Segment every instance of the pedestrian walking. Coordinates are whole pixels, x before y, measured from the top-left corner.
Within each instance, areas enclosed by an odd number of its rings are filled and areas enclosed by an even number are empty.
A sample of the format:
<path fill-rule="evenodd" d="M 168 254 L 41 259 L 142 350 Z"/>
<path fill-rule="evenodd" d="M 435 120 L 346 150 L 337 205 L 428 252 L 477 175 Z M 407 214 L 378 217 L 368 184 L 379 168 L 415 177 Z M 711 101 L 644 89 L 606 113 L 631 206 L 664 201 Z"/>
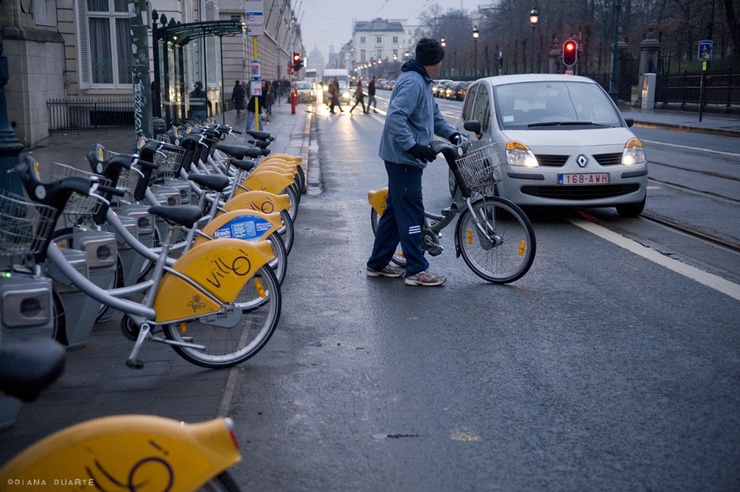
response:
<path fill-rule="evenodd" d="M 363 114 L 367 114 L 367 110 L 365 106 L 364 99 L 364 95 L 362 87 L 362 81 L 358 79 L 357 82 L 357 86 L 353 96 L 355 100 L 355 103 L 349 111 L 350 115 L 355 108 L 356 108 L 358 104 L 362 104 Z"/>
<path fill-rule="evenodd" d="M 392 92 L 379 148 L 379 155 L 384 161 L 388 179 L 388 192 L 386 208 L 379 222 L 371 255 L 367 262 L 367 277 L 399 277 L 405 275 L 405 285 L 430 286 L 442 285 L 447 279 L 428 272 L 429 265 L 423 253 L 421 233 L 424 221 L 424 208 L 422 192 L 422 173 L 427 164 L 437 158 L 430 145 L 435 134 L 447 139 L 454 143 L 459 143 L 461 137 L 440 112 L 430 87 L 433 78 L 438 72 L 445 54 L 444 49 L 438 41 L 430 38 L 423 38 L 417 43 L 414 59 L 403 64 L 400 76 Z M 400 241 L 406 264 L 406 272 L 390 265 L 390 261 Z"/>
<path fill-rule="evenodd" d="M 275 92 L 272 85 L 269 81 L 264 81 L 263 86 L 263 95 L 265 99 L 265 108 L 267 115 L 271 116 L 272 112 L 272 107 L 275 102 Z"/>
<path fill-rule="evenodd" d="M 199 81 L 194 83 L 194 90 L 189 93 L 190 117 L 202 123 L 207 117 L 207 101 L 206 94 L 202 87 L 202 82 Z"/>
<path fill-rule="evenodd" d="M 235 108 L 237 112 L 237 117 L 239 117 L 241 113 L 246 107 L 246 97 L 245 86 L 241 85 L 239 80 L 237 80 L 233 89 L 232 94 L 232 101 Z"/>
<path fill-rule="evenodd" d="M 340 112 L 344 112 L 341 106 L 340 98 L 340 94 L 339 81 L 337 76 L 332 82 L 331 80 L 329 87 L 330 101 L 330 105 L 329 109 L 331 114 L 334 114 L 334 110 L 335 106 L 339 107 Z"/>
<path fill-rule="evenodd" d="M 375 95 L 376 95 L 376 76 L 372 76 L 372 77 L 368 84 L 368 90 L 367 95 L 368 93 L 368 113 L 371 105 L 373 109 L 373 112 L 377 113 L 377 103 Z"/>
<path fill-rule="evenodd" d="M 257 126 L 256 118 L 259 117 L 258 108 L 260 112 L 264 106 L 264 101 L 263 96 L 254 96 L 254 95 L 250 97 L 247 106 L 247 112 L 246 131 L 251 130 L 253 125 Z"/>

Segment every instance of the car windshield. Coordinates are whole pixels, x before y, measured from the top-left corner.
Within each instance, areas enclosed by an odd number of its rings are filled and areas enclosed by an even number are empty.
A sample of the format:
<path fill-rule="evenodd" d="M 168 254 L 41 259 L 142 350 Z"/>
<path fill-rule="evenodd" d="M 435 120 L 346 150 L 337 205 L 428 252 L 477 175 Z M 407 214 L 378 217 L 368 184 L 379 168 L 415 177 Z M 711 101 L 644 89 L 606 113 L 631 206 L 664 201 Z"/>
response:
<path fill-rule="evenodd" d="M 296 88 L 299 90 L 309 90 L 311 87 L 309 83 L 307 82 L 296 82 Z"/>
<path fill-rule="evenodd" d="M 494 87 L 494 100 L 500 127 L 505 130 L 520 129 L 540 130 L 545 129 L 618 127 L 622 124 L 618 114 L 606 93 L 596 84 L 580 82 L 539 81 L 533 82 L 507 84 Z"/>

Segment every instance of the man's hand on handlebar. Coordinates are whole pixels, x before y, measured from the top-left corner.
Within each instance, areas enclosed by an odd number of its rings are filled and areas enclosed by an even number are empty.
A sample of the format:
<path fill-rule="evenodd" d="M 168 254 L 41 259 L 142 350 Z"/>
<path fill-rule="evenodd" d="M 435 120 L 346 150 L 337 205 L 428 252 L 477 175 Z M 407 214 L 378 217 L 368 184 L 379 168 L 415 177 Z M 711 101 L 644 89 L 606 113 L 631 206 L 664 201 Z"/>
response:
<path fill-rule="evenodd" d="M 436 158 L 436 153 L 431 147 L 427 146 L 423 146 L 417 143 L 407 151 L 410 155 L 424 163 L 433 162 Z"/>

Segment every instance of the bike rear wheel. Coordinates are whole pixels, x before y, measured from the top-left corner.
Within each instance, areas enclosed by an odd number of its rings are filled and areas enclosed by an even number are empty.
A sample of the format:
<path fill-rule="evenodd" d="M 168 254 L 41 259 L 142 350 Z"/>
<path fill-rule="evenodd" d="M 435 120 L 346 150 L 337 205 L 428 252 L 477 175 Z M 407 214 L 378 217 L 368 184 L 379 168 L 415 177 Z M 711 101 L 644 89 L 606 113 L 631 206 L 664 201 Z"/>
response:
<path fill-rule="evenodd" d="M 198 491 L 207 492 L 238 492 L 241 490 L 233 478 L 227 470 L 212 479 L 198 489 Z"/>
<path fill-rule="evenodd" d="M 173 341 L 202 345 L 202 349 L 173 345 L 173 349 L 186 360 L 198 366 L 215 369 L 230 367 L 248 360 L 263 348 L 272 335 L 278 323 L 281 311 L 281 295 L 278 281 L 268 264 L 259 269 L 242 290 L 234 306 L 235 310 L 242 313 L 241 319 L 234 327 L 226 327 L 207 323 L 207 317 L 195 319 L 181 323 L 164 325 L 163 330 L 166 338 Z"/>
<path fill-rule="evenodd" d="M 514 203 L 501 197 L 485 196 L 474 201 L 472 206 L 475 216 L 467 209 L 463 210 L 458 220 L 455 235 L 456 244 L 466 264 L 480 277 L 492 283 L 509 283 L 517 280 L 527 273 L 533 263 L 536 252 L 536 242 L 534 230 L 526 214 Z M 474 218 L 478 220 L 490 239 L 478 230 Z"/>

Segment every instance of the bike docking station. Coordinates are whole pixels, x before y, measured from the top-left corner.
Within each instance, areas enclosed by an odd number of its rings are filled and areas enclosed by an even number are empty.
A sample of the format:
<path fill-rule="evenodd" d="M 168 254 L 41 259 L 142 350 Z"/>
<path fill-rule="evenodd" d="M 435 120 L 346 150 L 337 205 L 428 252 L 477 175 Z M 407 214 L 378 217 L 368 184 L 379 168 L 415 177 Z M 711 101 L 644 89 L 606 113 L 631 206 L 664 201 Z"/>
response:
<path fill-rule="evenodd" d="M 33 262 L 29 264 L 30 258 L 45 247 L 44 236 L 53 225 L 52 217 L 55 212 L 51 207 L 38 206 L 26 201 L 24 197 L 0 190 L 0 273 L 0 345 L 38 337 L 51 339 L 54 335 L 54 317 L 52 281 L 41 274 L 41 268 Z M 0 395 L 0 430 L 13 425 L 21 408 L 21 400 L 10 396 Z"/>

